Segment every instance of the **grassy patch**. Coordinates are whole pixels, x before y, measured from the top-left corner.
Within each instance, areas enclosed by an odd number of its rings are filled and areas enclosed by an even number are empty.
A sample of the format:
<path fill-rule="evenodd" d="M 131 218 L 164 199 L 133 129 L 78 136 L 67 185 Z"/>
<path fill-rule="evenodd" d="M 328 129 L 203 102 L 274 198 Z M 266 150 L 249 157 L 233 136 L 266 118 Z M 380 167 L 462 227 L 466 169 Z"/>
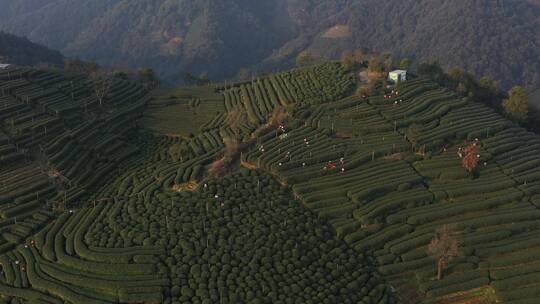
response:
<path fill-rule="evenodd" d="M 206 123 L 211 120 L 217 115 L 224 112 L 223 98 L 221 94 L 214 92 L 213 87 L 190 87 L 186 88 L 176 88 L 157 91 L 153 93 L 154 97 L 145 113 L 143 120 L 144 127 L 158 133 L 186 137 L 190 134 L 196 134 L 200 133 L 200 128 Z"/>

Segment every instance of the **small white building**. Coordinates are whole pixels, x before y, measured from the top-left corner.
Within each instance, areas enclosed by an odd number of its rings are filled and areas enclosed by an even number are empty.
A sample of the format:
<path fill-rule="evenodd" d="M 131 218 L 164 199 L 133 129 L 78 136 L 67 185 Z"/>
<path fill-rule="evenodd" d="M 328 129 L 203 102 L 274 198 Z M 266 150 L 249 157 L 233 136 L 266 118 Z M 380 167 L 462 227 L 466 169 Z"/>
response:
<path fill-rule="evenodd" d="M 390 72 L 388 76 L 388 80 L 394 83 L 402 82 L 407 80 L 407 71 L 405 70 L 395 70 L 391 72 Z"/>
<path fill-rule="evenodd" d="M 10 64 L 6 64 L 0 63 L 0 70 L 5 70 L 12 67 L 12 65 Z"/>

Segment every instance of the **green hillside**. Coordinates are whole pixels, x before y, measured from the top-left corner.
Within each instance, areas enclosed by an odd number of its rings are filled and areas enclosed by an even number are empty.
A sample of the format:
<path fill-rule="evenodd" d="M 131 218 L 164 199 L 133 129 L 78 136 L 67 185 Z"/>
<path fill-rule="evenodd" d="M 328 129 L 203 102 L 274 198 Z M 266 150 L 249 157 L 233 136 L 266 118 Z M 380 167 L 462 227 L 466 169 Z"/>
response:
<path fill-rule="evenodd" d="M 89 79 L 30 69 L 1 73 L 0 200 L 0 294 L 6 303 L 228 303 L 535 303 L 540 295 L 540 209 L 540 175 L 538 171 L 540 138 L 513 124 L 489 108 L 423 78 L 413 78 L 399 85 L 392 96 L 355 97 L 355 80 L 336 62 L 274 74 L 241 83 L 145 91 L 139 85 L 116 79 L 105 106 L 98 105 Z M 459 243 L 459 255 L 446 265 L 441 281 L 437 279 L 437 261 L 427 250 L 438 229 L 448 223 Z M 230 150 L 228 139 L 236 137 L 241 141 L 229 173 L 210 176 L 210 168 Z M 473 144 L 479 148 L 479 165 L 471 174 L 462 167 L 461 148 Z M 278 108 L 290 116 L 282 123 L 274 123 Z M 239 110 L 246 118 L 237 125 L 229 118 Z"/>

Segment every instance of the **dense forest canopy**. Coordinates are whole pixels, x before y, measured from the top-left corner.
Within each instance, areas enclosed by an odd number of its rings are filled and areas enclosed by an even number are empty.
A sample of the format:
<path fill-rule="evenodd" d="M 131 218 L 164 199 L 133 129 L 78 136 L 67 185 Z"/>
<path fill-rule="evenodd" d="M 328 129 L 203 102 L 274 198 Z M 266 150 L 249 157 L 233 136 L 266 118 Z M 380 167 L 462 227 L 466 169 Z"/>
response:
<path fill-rule="evenodd" d="M 181 80 L 187 71 L 197 75 L 205 72 L 213 79 L 234 78 L 242 67 L 257 73 L 271 71 L 293 65 L 297 55 L 305 49 L 329 57 L 338 57 L 344 50 L 365 47 L 381 52 L 390 52 L 399 57 L 410 57 L 418 61 L 430 58 L 438 59 L 444 67 L 460 66 L 480 77 L 488 74 L 505 90 L 516 84 L 537 88 L 540 83 L 540 17 L 539 1 L 491 0 L 466 0 L 457 2 L 449 0 L 396 0 L 386 1 L 364 0 L 336 0 L 332 1 L 310 0 L 279 0 L 263 1 L 229 0 L 224 1 L 210 0 L 199 1 L 171 0 L 148 1 L 138 0 L 55 1 L 32 0 L 11 1 L 0 0 L 0 29 L 27 37 L 31 40 L 62 51 L 65 55 L 93 59 L 103 64 L 152 67 L 168 80 Z"/>

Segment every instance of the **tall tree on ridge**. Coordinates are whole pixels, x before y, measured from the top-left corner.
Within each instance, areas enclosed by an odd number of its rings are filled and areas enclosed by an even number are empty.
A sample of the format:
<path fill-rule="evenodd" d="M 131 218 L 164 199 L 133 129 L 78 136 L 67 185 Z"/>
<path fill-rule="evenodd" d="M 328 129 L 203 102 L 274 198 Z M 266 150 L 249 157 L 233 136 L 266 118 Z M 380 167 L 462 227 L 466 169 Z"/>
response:
<path fill-rule="evenodd" d="M 523 123 L 527 121 L 529 109 L 528 108 L 528 96 L 526 92 L 522 87 L 518 86 L 514 86 L 508 93 L 509 97 L 503 101 L 503 108 L 505 113 L 512 119 L 518 122 Z"/>

